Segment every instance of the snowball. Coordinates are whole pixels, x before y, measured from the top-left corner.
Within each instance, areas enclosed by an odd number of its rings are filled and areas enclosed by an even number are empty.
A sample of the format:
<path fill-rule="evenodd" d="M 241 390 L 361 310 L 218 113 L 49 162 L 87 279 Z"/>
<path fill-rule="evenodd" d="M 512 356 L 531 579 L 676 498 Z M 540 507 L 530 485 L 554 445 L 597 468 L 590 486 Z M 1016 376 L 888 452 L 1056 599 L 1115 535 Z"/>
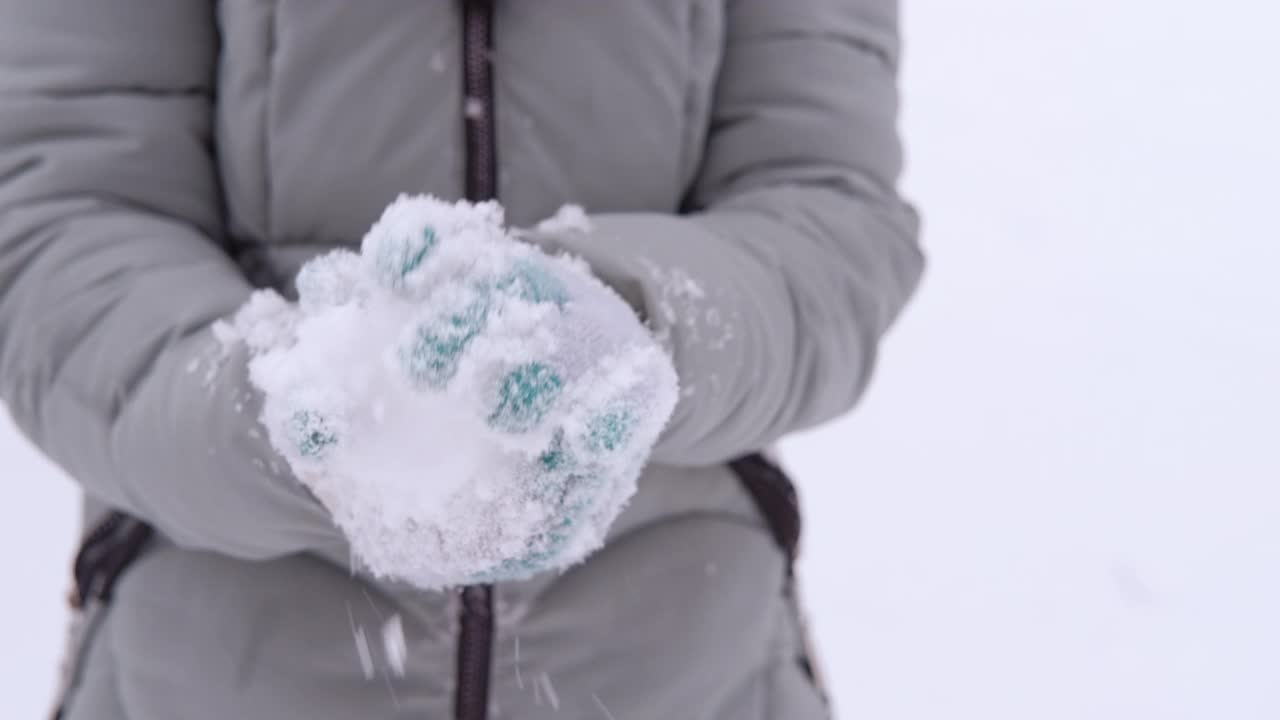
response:
<path fill-rule="evenodd" d="M 499 204 L 444 203 L 431 197 L 401 197 L 384 212 L 362 241 L 359 254 L 342 250 L 312 260 L 298 273 L 296 306 L 267 291 L 254 296 L 234 321 L 234 335 L 251 348 L 250 379 L 264 395 L 262 418 L 272 444 L 333 515 L 360 563 L 378 575 L 432 588 L 523 577 L 574 563 L 601 545 L 607 529 L 635 490 L 635 481 L 676 402 L 677 380 L 669 359 L 623 300 L 576 262 L 548 256 L 509 237 Z"/>

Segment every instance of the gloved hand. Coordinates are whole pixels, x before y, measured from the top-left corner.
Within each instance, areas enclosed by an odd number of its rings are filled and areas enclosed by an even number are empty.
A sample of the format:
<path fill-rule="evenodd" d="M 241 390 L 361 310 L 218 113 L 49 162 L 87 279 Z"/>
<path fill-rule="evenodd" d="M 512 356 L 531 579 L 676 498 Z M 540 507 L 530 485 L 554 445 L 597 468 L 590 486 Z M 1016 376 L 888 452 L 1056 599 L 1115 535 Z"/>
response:
<path fill-rule="evenodd" d="M 392 204 L 363 240 L 360 252 L 340 251 L 314 259 L 300 271 L 296 306 L 269 292 L 258 294 L 238 317 L 237 330 L 254 354 L 250 378 L 265 396 L 262 418 L 274 446 L 332 514 L 351 543 L 355 557 L 376 574 L 430 588 L 523 577 L 576 562 L 601 544 L 606 531 L 636 487 L 635 481 L 676 402 L 676 376 L 669 360 L 625 302 L 575 261 L 546 255 L 507 236 L 497 204 L 447 204 L 427 197 L 403 198 Z"/>

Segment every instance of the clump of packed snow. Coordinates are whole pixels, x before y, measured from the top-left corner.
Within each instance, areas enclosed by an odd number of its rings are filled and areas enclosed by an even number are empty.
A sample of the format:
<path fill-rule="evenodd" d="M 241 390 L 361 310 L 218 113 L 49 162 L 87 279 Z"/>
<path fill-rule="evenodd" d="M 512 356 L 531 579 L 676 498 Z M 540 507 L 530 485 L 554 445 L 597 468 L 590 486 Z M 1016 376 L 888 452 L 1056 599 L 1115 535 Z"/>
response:
<path fill-rule="evenodd" d="M 555 214 L 537 224 L 535 230 L 546 233 L 571 232 L 589 233 L 593 229 L 590 220 L 582 206 L 574 204 L 567 204 L 560 207 Z"/>
<path fill-rule="evenodd" d="M 311 260 L 297 275 L 298 303 L 290 303 L 272 291 L 258 292 L 235 319 L 232 334 L 251 349 L 250 378 L 264 396 L 262 419 L 272 442 L 297 475 L 332 513 L 358 560 L 377 574 L 430 588 L 525 576 L 576 562 L 602 543 L 606 530 L 634 491 L 636 479 L 676 402 L 677 380 L 669 359 L 626 303 L 579 264 L 511 239 L 499 204 L 450 204 L 424 196 L 399 198 L 364 237 L 359 253 L 341 250 Z"/>

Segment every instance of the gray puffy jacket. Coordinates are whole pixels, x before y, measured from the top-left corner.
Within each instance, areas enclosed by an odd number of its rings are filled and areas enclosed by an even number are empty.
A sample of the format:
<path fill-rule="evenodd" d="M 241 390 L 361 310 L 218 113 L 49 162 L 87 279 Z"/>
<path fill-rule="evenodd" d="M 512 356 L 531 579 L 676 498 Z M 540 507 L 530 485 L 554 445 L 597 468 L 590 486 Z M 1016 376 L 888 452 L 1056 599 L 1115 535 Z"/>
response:
<path fill-rule="evenodd" d="M 112 506 L 154 525 L 158 536 L 120 582 L 88 648 L 68 713 L 74 720 L 276 719 L 481 717 L 540 718 L 808 719 L 828 714 L 800 664 L 795 613 L 785 593 L 784 559 L 726 461 L 849 410 L 867 383 L 879 339 L 911 294 L 921 269 L 914 215 L 894 191 L 901 155 L 895 132 L 897 44 L 895 0 L 162 0 L 0 0 L 0 391 L 17 424 L 85 489 L 87 523 Z M 591 213 L 592 232 L 543 240 L 578 253 L 640 308 L 670 344 L 686 391 L 633 500 L 601 552 L 569 571 L 496 587 L 491 598 L 414 591 L 349 572 L 343 538 L 316 501 L 296 483 L 268 472 L 241 361 L 192 372 L 213 345 L 209 325 L 236 310 L 256 284 L 288 288 L 299 265 L 314 254 L 357 240 L 387 202 L 403 191 L 454 197 L 498 193 L 514 225 L 528 225 L 575 201 Z M 491 606 L 493 631 L 476 654 L 459 645 L 459 617 L 478 619 Z M 398 616 L 406 643 L 402 669 L 380 630 Z M 485 668 L 491 671 L 484 698 L 470 696 Z"/>

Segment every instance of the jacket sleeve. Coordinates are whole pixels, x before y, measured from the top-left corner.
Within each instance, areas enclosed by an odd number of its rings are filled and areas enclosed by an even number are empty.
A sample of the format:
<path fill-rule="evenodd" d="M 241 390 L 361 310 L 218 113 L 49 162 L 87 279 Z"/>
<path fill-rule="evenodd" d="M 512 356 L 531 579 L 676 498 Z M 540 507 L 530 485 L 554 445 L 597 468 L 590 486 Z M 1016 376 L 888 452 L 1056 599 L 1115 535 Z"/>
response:
<path fill-rule="evenodd" d="M 219 187 L 212 158 L 211 95 L 218 46 L 213 4 L 203 0 L 0 0 L 0 393 L 20 429 L 92 495 L 149 522 L 181 545 L 249 558 L 263 558 L 309 549 L 333 550 L 340 537 L 325 512 L 276 461 L 256 425 L 256 399 L 247 389 L 244 357 L 221 357 L 210 323 L 235 311 L 252 289 L 222 247 Z"/>
<path fill-rule="evenodd" d="M 710 464 L 765 447 L 785 433 L 826 421 L 850 409 L 868 383 L 879 340 L 913 293 L 924 265 L 917 244 L 917 217 L 894 191 L 902 156 L 896 129 L 897 6 L 894 0 L 727 0 L 727 40 L 703 162 L 689 199 L 690 215 L 604 214 L 591 217 L 589 232 L 556 234 L 550 245 L 579 255 L 638 308 L 670 347 L 682 382 L 682 396 L 672 421 L 654 452 L 654 460 L 670 464 Z"/>

